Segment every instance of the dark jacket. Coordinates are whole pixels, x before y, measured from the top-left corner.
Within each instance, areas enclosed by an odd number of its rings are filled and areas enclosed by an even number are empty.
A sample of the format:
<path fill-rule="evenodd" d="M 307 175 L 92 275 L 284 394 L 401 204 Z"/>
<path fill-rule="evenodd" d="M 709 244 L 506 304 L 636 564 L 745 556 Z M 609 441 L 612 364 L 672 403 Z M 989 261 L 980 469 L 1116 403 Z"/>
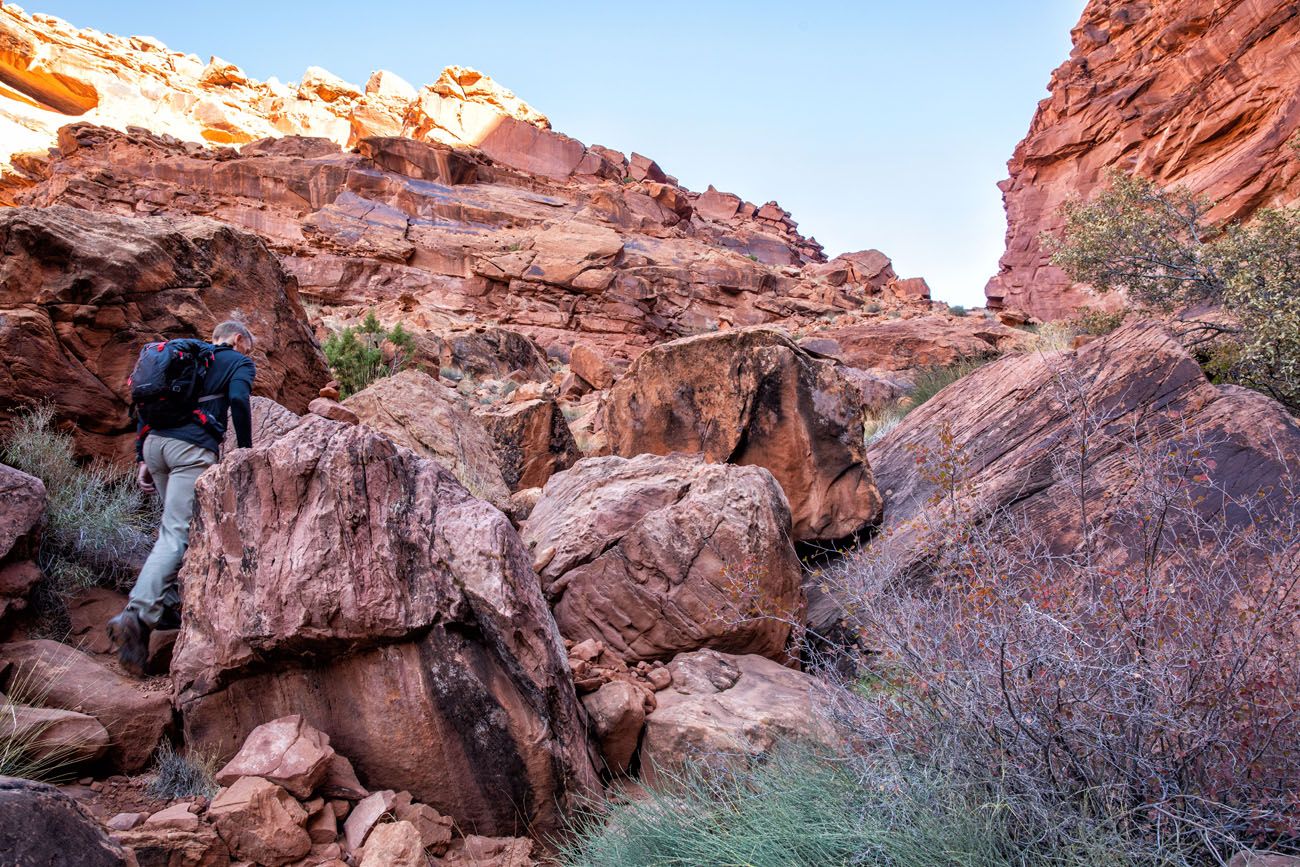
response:
<path fill-rule="evenodd" d="M 202 401 L 198 406 L 211 418 L 205 426 L 196 420 L 175 428 L 150 429 L 147 435 L 156 435 L 184 441 L 218 453 L 225 434 L 227 412 L 233 424 L 238 447 L 244 448 L 252 446 L 250 394 L 256 371 L 252 360 L 229 346 L 218 344 L 215 348 L 214 360 L 206 375 L 201 395 L 212 399 Z M 138 436 L 137 441 L 137 458 L 142 461 L 144 436 Z"/>

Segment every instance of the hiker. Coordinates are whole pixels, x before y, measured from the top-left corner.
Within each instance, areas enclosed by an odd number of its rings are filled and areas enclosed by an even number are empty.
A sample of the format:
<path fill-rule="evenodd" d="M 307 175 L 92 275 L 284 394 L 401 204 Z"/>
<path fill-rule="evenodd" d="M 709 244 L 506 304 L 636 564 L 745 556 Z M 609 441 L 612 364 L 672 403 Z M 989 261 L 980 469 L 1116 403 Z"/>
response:
<path fill-rule="evenodd" d="M 117 646 L 122 668 L 138 677 L 144 677 L 151 631 L 179 628 L 179 595 L 176 577 L 187 547 L 197 478 L 218 460 L 229 411 L 239 449 L 251 446 L 251 415 L 250 394 L 256 368 L 250 357 L 254 337 L 245 325 L 232 319 L 215 326 L 210 344 L 195 340 L 178 340 L 146 346 L 132 376 L 133 397 L 139 417 L 137 441 L 138 485 L 146 493 L 158 492 L 163 504 L 161 527 L 156 541 L 132 589 L 126 609 L 108 622 L 108 634 Z"/>

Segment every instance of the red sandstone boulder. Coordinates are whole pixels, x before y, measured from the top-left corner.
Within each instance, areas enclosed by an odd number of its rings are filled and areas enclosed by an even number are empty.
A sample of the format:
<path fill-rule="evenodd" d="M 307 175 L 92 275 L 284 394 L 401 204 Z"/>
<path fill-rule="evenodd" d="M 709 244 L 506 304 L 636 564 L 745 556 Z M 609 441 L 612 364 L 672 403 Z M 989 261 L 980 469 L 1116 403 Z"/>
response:
<path fill-rule="evenodd" d="M 430 860 L 434 867 L 455 865 L 459 867 L 533 867 L 536 863 L 532 857 L 534 846 L 533 841 L 527 838 L 489 837 L 471 834 L 454 841 L 443 856 Z"/>
<path fill-rule="evenodd" d="M 799 563 L 789 536 L 790 519 L 784 496 L 770 473 L 762 468 L 707 464 L 695 457 L 642 455 L 631 459 L 612 457 L 586 459 L 552 478 L 522 529 L 562 634 L 575 641 L 596 638 L 625 660 L 651 660 L 706 646 L 783 658 L 789 628 L 785 623 L 756 614 L 797 616 L 802 608 Z"/>
<path fill-rule="evenodd" d="M 570 355 L 570 367 L 573 373 L 581 378 L 592 387 L 598 389 L 606 389 L 612 386 L 614 381 L 614 374 L 609 365 L 594 347 L 587 343 L 577 343 L 572 349 Z"/>
<path fill-rule="evenodd" d="M 296 427 L 302 421 L 302 417 L 270 399 L 254 395 L 251 401 L 251 420 L 252 436 L 254 445 L 265 445 Z M 227 430 L 222 446 L 222 455 L 230 454 L 238 445 L 235 432 L 232 424 Z"/>
<path fill-rule="evenodd" d="M 0 513 L 0 562 L 11 555 L 38 527 L 43 517 L 46 503 L 45 487 L 41 480 L 4 464 L 0 464 L 0 499 L 6 506 Z"/>
<path fill-rule="evenodd" d="M 527 381 L 549 382 L 551 373 L 545 354 L 533 340 L 515 331 L 491 326 L 476 326 L 412 332 L 416 348 L 413 361 L 432 370 L 450 369 L 478 379 L 502 379 L 514 374 L 521 374 Z"/>
<path fill-rule="evenodd" d="M 106 730 L 109 741 L 105 756 L 115 769 L 127 773 L 138 772 L 147 766 L 155 749 L 172 725 L 172 707 L 167 693 L 146 688 L 140 682 L 116 673 L 94 658 L 69 646 L 51 640 L 32 640 L 0 644 L 0 669 L 11 663 L 14 671 L 10 678 L 23 678 L 41 685 L 43 706 L 77 712 L 92 717 Z"/>
<path fill-rule="evenodd" d="M 330 737 L 330 746 L 351 759 L 365 785 L 405 789 L 467 828 L 494 832 L 555 828 L 561 810 L 592 783 L 585 734 L 560 640 L 521 542 L 503 514 L 468 493 L 447 470 L 367 428 L 310 417 L 277 441 L 230 455 L 199 481 L 192 543 L 182 573 L 184 625 L 171 668 L 189 744 L 228 760 L 250 731 L 264 721 L 295 713 Z"/>
<path fill-rule="evenodd" d="M 30 591 L 40 579 L 40 571 L 30 559 L 35 556 L 38 531 L 44 515 L 46 500 L 45 487 L 39 479 L 0 463 L 0 502 L 4 502 L 4 508 L 0 510 L 0 624 L 8 613 L 25 609 Z"/>
<path fill-rule="evenodd" d="M 425 855 L 419 832 L 411 822 L 400 821 L 379 825 L 369 837 L 360 861 L 360 867 L 426 867 L 428 861 Z"/>
<path fill-rule="evenodd" d="M 587 712 L 592 732 L 597 742 L 606 767 L 612 775 L 626 773 L 633 755 L 638 746 L 640 735 L 645 719 L 645 696 L 642 690 L 625 681 L 614 679 L 581 699 Z"/>
<path fill-rule="evenodd" d="M 0 741 L 24 744 L 23 758 L 38 764 L 53 767 L 75 767 L 88 765 L 104 757 L 110 748 L 110 737 L 104 726 L 91 716 L 77 712 L 57 708 L 37 707 L 13 703 L 0 694 Z"/>
<path fill-rule="evenodd" d="M 306 855 L 311 850 L 311 840 L 303 826 L 308 816 L 301 805 L 280 786 L 259 777 L 243 777 L 219 793 L 208 808 L 207 816 L 234 857 L 269 867 L 280 867 Z"/>
<path fill-rule="evenodd" d="M 759 328 L 737 330 L 688 338 L 657 346 L 641 355 L 610 392 L 603 418 L 611 452 L 618 455 L 700 453 L 708 460 L 767 468 L 782 486 L 793 516 L 793 535 L 796 540 L 837 539 L 857 532 L 880 519 L 881 505 L 863 445 L 861 393 L 828 362 L 816 360 L 779 331 Z"/>
<path fill-rule="evenodd" d="M 141 344 L 164 337 L 207 336 L 215 324 L 238 313 L 259 340 L 253 357 L 259 368 L 254 390 L 294 409 L 303 410 L 327 376 L 323 357 L 308 327 L 293 286 L 270 251 L 257 237 L 211 221 L 191 218 L 123 218 L 66 208 L 33 209 L 17 208 L 0 212 L 0 356 L 7 360 L 0 373 L 0 433 L 9 430 L 13 408 L 49 399 L 61 418 L 75 422 L 77 447 L 84 453 L 108 457 L 126 455 L 132 447 L 134 427 L 127 415 L 127 379 Z"/>
<path fill-rule="evenodd" d="M 212 825 L 199 822 L 195 829 L 161 828 L 146 824 L 123 830 L 115 830 L 112 839 L 130 850 L 138 867 L 227 867 L 231 862 L 229 848 Z"/>
<path fill-rule="evenodd" d="M 475 413 L 493 440 L 503 479 L 513 492 L 541 487 L 552 475 L 573 465 L 580 456 L 576 442 L 562 411 L 554 399 L 529 400 Z"/>
<path fill-rule="evenodd" d="M 668 667 L 674 679 L 671 687 L 657 694 L 658 707 L 647 719 L 641 749 L 642 779 L 653 779 L 658 774 L 675 774 L 683 770 L 688 760 L 724 765 L 731 756 L 741 761 L 761 755 L 782 743 L 796 742 L 833 746 L 838 738 L 818 703 L 825 700 L 824 687 L 816 678 L 755 655 L 735 656 L 705 650 L 678 656 Z"/>
<path fill-rule="evenodd" d="M 447 468 L 470 492 L 503 510 L 508 510 L 510 493 L 495 454 L 492 439 L 462 397 L 421 371 L 407 370 L 390 377 L 382 378 L 346 400 L 342 406 L 354 413 L 360 421 L 420 455 L 437 461 Z"/>

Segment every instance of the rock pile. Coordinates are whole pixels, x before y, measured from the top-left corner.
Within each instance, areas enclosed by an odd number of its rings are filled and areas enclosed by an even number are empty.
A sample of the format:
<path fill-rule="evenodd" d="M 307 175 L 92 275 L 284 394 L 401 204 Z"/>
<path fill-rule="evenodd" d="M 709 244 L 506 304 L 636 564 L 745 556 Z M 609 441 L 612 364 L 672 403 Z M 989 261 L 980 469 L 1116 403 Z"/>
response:
<path fill-rule="evenodd" d="M 264 723 L 253 730 L 232 760 L 215 775 L 222 787 L 210 801 L 204 798 L 181 799 L 151 814 L 120 814 L 108 820 L 114 841 L 132 851 L 139 865 L 166 864 L 222 865 L 241 862 L 272 867 L 345 867 L 422 867 L 426 865 L 459 864 L 492 867 L 503 864 L 531 865 L 532 841 L 518 838 L 490 838 L 462 834 L 451 819 L 404 791 L 369 791 L 359 783 L 348 760 L 330 747 L 330 738 L 296 714 Z"/>

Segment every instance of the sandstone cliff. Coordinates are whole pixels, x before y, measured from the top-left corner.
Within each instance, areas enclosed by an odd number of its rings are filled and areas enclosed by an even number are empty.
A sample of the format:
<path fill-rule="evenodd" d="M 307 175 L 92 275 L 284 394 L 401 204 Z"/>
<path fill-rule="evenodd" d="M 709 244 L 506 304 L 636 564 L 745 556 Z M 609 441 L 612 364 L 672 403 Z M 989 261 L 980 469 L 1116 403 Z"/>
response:
<path fill-rule="evenodd" d="M 1300 5 L 1284 0 L 1092 0 L 1074 30 L 1072 56 L 1051 75 L 1050 94 L 1039 106 L 1028 133 L 1009 162 L 1010 178 L 1002 183 L 1008 222 L 1007 241 L 999 272 L 985 289 L 991 307 L 1020 308 L 1044 319 L 1061 318 L 1091 297 L 1049 262 L 1039 236 L 1060 229 L 1059 207 L 1071 196 L 1088 197 L 1106 182 L 1107 170 L 1116 168 L 1153 178 L 1162 185 L 1185 187 L 1218 203 L 1210 217 L 1221 221 L 1245 218 L 1262 206 L 1291 204 L 1300 199 L 1300 138 L 1300 64 L 1295 49 L 1300 40 Z"/>
<path fill-rule="evenodd" d="M 586 144 L 552 130 L 546 117 L 480 72 L 449 66 L 434 83 L 418 89 L 381 69 L 360 87 L 313 66 L 298 83 L 259 82 L 216 56 L 206 63 L 143 37 L 119 38 L 5 5 L 0 18 L 0 205 L 63 205 L 124 216 L 198 214 L 248 230 L 265 240 L 307 300 L 336 322 L 369 308 L 420 332 L 485 321 L 511 326 L 562 356 L 583 335 L 605 356 L 628 360 L 655 342 L 733 326 L 803 322 L 858 309 L 867 295 L 926 306 L 930 292 L 922 279 L 900 280 L 883 254 L 871 250 L 827 262 L 816 240 L 802 235 L 790 215 L 775 202 L 757 205 L 711 187 L 699 194 L 685 188 L 649 157 Z"/>

